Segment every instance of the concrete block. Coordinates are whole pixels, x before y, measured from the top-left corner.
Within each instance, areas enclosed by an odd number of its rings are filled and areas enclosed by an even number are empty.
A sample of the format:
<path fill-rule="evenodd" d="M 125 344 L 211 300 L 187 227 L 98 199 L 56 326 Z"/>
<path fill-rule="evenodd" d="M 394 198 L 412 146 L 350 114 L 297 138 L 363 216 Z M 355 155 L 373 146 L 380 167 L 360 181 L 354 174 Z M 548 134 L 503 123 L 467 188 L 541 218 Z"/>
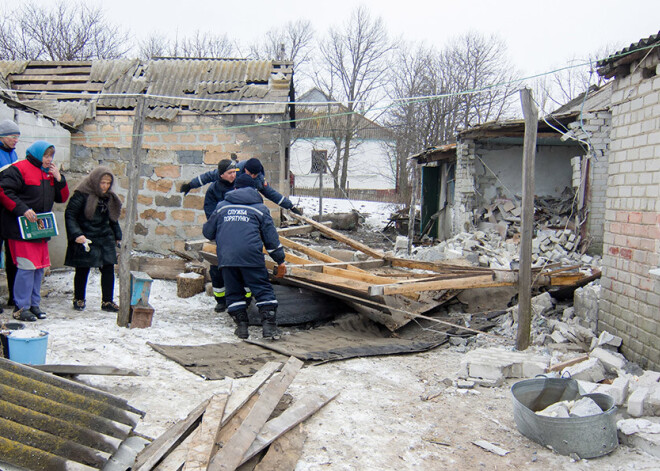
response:
<path fill-rule="evenodd" d="M 660 384 L 650 388 L 644 406 L 644 415 L 651 416 L 660 416 Z"/>
<path fill-rule="evenodd" d="M 580 394 L 584 395 L 589 394 L 595 392 L 598 387 L 602 385 L 589 381 L 579 380 L 577 381 Z"/>
<path fill-rule="evenodd" d="M 655 371 L 649 370 L 645 370 L 643 374 L 632 378 L 630 382 L 630 389 L 634 391 L 635 390 L 642 387 L 653 388 L 659 384 L 660 378 L 660 373 Z"/>
<path fill-rule="evenodd" d="M 549 357 L 523 352 L 517 352 L 494 348 L 488 349 L 479 349 L 469 352 L 461 362 L 461 369 L 468 372 L 464 377 L 475 378 L 481 378 L 496 381 L 501 381 L 505 378 L 511 378 L 532 377 L 544 372 L 549 363 Z"/>
<path fill-rule="evenodd" d="M 589 360 L 570 366 L 562 370 L 562 377 L 567 375 L 574 379 L 588 381 L 597 383 L 605 379 L 605 369 L 604 367 L 598 358 L 590 358 Z"/>
<path fill-rule="evenodd" d="M 635 417 L 641 417 L 644 412 L 644 403 L 648 394 L 648 388 L 638 388 L 628 397 L 627 406 L 627 411 L 630 416 Z"/>
<path fill-rule="evenodd" d="M 623 377 L 619 377 L 614 380 L 612 384 L 600 384 L 591 392 L 606 394 L 610 396 L 614 399 L 616 405 L 621 406 L 625 401 L 627 397 L 629 386 L 629 380 Z"/>
<path fill-rule="evenodd" d="M 594 348 L 594 350 L 590 352 L 590 357 L 599 359 L 605 368 L 607 372 L 611 373 L 615 373 L 624 368 L 627 362 L 624 356 L 618 353 L 607 350 L 601 347 Z"/>
<path fill-rule="evenodd" d="M 602 346 L 607 345 L 617 348 L 621 346 L 622 342 L 621 337 L 616 336 L 604 330 L 600 335 L 598 339 L 598 346 Z"/>
<path fill-rule="evenodd" d="M 536 414 L 542 416 L 558 418 L 568 418 L 570 417 L 568 408 L 566 402 L 562 401 L 562 402 L 555 403 L 540 411 L 537 411 Z"/>
<path fill-rule="evenodd" d="M 584 397 L 576 402 L 570 410 L 570 416 L 575 417 L 586 417 L 601 414 L 603 411 L 594 400 L 588 397 Z"/>
<path fill-rule="evenodd" d="M 620 444 L 628 446 L 649 454 L 657 458 L 660 458 L 660 434 L 657 432 L 648 433 L 644 431 L 634 432 L 627 434 L 620 429 L 618 434 Z M 642 419 L 625 419 L 628 420 L 644 420 Z"/>

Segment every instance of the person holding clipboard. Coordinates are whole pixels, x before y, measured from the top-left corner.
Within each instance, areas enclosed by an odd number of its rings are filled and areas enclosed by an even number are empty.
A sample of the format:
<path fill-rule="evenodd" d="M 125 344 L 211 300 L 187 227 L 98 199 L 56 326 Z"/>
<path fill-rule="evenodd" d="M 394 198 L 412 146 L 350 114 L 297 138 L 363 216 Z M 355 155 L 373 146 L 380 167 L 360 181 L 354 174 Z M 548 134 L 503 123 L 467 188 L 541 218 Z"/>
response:
<path fill-rule="evenodd" d="M 48 237 L 40 238 L 23 239 L 18 220 L 22 215 L 27 221 L 37 224 L 38 214 L 50 212 L 55 202 L 60 203 L 66 202 L 69 196 L 69 190 L 66 180 L 54 163 L 55 146 L 45 141 L 37 141 L 26 150 L 26 159 L 15 163 L 0 174 L 0 202 L 5 209 L 0 217 L 0 233 L 3 239 L 7 240 L 12 258 L 17 267 L 17 271 L 13 294 L 15 303 L 14 318 L 23 321 L 33 321 L 46 318 L 46 314 L 40 308 L 40 288 L 45 268 L 50 266 L 48 247 Z"/>

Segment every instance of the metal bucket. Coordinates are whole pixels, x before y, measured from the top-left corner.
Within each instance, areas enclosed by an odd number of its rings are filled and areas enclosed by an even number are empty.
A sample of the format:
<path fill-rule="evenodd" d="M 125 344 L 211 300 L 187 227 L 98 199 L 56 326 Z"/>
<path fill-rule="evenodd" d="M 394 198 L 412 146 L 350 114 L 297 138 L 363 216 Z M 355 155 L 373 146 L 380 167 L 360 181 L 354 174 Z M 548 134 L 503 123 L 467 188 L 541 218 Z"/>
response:
<path fill-rule="evenodd" d="M 577 381 L 566 378 L 534 378 L 515 383 L 512 387 L 514 421 L 520 433 L 541 445 L 548 446 L 558 453 L 564 455 L 576 454 L 581 459 L 595 458 L 607 454 L 616 448 L 618 444 L 614 399 L 608 395 L 597 393 L 580 396 Z M 581 397 L 591 397 L 604 412 L 593 416 L 581 417 L 557 418 L 538 415 L 534 412 L 542 410 L 554 403 L 566 400 L 574 400 Z"/>

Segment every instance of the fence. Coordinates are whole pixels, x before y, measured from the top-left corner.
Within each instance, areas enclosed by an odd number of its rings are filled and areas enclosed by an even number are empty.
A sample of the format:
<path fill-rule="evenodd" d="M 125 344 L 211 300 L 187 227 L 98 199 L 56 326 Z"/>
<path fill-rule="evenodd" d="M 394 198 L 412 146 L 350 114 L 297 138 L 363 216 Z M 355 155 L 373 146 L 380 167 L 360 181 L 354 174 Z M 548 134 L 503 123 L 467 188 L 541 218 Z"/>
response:
<path fill-rule="evenodd" d="M 323 188 L 323 198 L 333 198 L 368 201 L 397 203 L 400 202 L 398 193 L 394 190 L 379 190 L 357 189 L 350 189 L 340 192 L 340 196 L 337 197 L 333 188 Z M 308 188 L 294 187 L 291 192 L 291 196 L 302 196 L 319 197 L 319 188 Z"/>

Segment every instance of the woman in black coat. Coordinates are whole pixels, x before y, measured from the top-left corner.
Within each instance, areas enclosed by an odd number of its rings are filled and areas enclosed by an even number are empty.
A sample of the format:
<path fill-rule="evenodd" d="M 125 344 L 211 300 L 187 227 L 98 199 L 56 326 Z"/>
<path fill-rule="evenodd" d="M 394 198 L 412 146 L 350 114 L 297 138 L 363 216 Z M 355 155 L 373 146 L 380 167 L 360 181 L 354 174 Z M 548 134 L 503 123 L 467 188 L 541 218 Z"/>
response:
<path fill-rule="evenodd" d="M 78 185 L 65 210 L 65 218 L 68 242 L 65 260 L 65 265 L 75 267 L 73 308 L 77 310 L 85 310 L 86 288 L 90 268 L 99 267 L 101 275 L 102 301 L 101 310 L 118 313 L 119 306 L 114 303 L 114 266 L 117 262 L 116 250 L 122 237 L 122 233 L 118 221 L 121 210 L 121 201 L 112 190 L 114 176 L 109 168 L 101 166 L 95 169 Z"/>

